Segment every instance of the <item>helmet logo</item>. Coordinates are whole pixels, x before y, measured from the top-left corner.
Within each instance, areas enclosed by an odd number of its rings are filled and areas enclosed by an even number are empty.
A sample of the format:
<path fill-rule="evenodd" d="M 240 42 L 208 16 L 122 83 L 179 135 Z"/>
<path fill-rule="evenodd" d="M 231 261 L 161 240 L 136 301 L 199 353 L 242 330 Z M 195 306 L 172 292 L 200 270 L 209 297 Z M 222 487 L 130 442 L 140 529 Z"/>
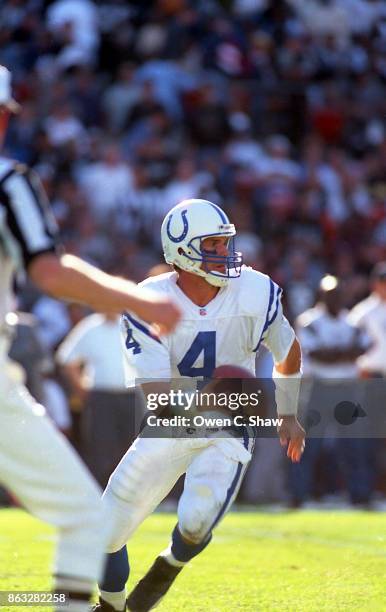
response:
<path fill-rule="evenodd" d="M 184 240 L 187 235 L 188 231 L 188 222 L 186 217 L 187 211 L 187 209 L 186 209 L 182 211 L 181 215 L 183 223 L 183 230 L 181 234 L 182 235 L 176 236 L 178 237 L 172 235 L 170 231 L 170 225 L 172 220 L 173 214 L 170 215 L 167 224 L 166 229 L 168 237 L 172 242 L 177 243 L 182 242 L 180 241 Z"/>

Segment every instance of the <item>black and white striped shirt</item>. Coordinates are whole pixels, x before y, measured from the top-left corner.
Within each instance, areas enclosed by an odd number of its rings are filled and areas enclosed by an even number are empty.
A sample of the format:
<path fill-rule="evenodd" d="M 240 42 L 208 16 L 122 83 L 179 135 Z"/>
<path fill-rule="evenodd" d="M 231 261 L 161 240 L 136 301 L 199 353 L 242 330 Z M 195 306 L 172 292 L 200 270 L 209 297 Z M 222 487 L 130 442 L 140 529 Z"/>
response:
<path fill-rule="evenodd" d="M 30 263 L 36 256 L 48 252 L 56 252 L 57 246 L 57 230 L 55 221 L 49 206 L 47 198 L 39 179 L 35 173 L 26 166 L 15 161 L 0 157 L 0 327 L 12 304 L 12 278 L 15 271 L 27 270 Z"/>

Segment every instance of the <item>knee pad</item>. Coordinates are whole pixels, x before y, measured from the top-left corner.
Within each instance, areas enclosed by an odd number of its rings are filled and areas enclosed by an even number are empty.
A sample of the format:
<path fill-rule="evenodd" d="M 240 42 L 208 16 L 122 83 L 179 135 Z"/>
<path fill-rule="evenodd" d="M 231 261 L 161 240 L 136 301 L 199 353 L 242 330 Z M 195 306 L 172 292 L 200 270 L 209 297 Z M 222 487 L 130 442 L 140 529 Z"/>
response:
<path fill-rule="evenodd" d="M 195 495 L 187 497 L 183 496 L 180 501 L 178 509 L 179 529 L 182 535 L 188 540 L 194 544 L 199 544 L 205 539 L 210 530 L 216 516 L 221 508 L 221 504 L 220 500 L 216 500 L 212 490 L 209 486 L 201 484 L 195 487 Z"/>

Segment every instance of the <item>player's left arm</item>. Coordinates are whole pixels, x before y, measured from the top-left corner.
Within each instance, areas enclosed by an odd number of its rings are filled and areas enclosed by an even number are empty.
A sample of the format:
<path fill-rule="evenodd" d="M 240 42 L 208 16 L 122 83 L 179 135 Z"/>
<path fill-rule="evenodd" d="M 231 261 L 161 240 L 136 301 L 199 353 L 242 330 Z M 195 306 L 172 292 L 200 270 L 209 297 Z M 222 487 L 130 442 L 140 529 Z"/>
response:
<path fill-rule="evenodd" d="M 295 337 L 286 358 L 281 362 L 275 364 L 273 376 L 275 380 L 278 415 L 282 419 L 282 423 L 278 428 L 280 443 L 283 447 L 287 447 L 287 456 L 294 462 L 299 462 L 305 447 L 305 432 L 297 419 L 297 409 L 299 394 L 299 390 L 301 375 L 301 349 L 298 339 Z"/>
<path fill-rule="evenodd" d="M 300 461 L 305 445 L 305 432 L 297 419 L 297 414 L 301 375 L 301 347 L 293 329 L 284 315 L 280 301 L 280 296 L 278 292 L 278 304 L 274 314 L 271 318 L 263 338 L 263 344 L 271 351 L 274 361 L 273 376 L 276 388 L 276 400 L 278 415 L 282 420 L 278 430 L 281 446 L 287 446 L 287 456 L 294 462 Z"/>

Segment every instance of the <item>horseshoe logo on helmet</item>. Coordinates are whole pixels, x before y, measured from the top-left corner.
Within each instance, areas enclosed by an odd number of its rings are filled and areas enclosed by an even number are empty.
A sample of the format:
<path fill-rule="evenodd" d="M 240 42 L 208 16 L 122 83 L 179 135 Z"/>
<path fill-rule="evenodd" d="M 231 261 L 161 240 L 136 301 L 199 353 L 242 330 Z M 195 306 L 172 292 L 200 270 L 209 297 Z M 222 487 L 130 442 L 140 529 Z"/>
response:
<path fill-rule="evenodd" d="M 170 225 L 172 220 L 173 214 L 170 215 L 168 220 L 166 229 L 169 239 L 173 242 L 178 243 L 185 239 L 186 236 L 188 232 L 188 222 L 186 217 L 187 211 L 187 209 L 186 209 L 182 211 L 181 215 L 183 223 L 183 228 L 182 233 L 178 236 L 173 236 L 170 231 Z"/>

